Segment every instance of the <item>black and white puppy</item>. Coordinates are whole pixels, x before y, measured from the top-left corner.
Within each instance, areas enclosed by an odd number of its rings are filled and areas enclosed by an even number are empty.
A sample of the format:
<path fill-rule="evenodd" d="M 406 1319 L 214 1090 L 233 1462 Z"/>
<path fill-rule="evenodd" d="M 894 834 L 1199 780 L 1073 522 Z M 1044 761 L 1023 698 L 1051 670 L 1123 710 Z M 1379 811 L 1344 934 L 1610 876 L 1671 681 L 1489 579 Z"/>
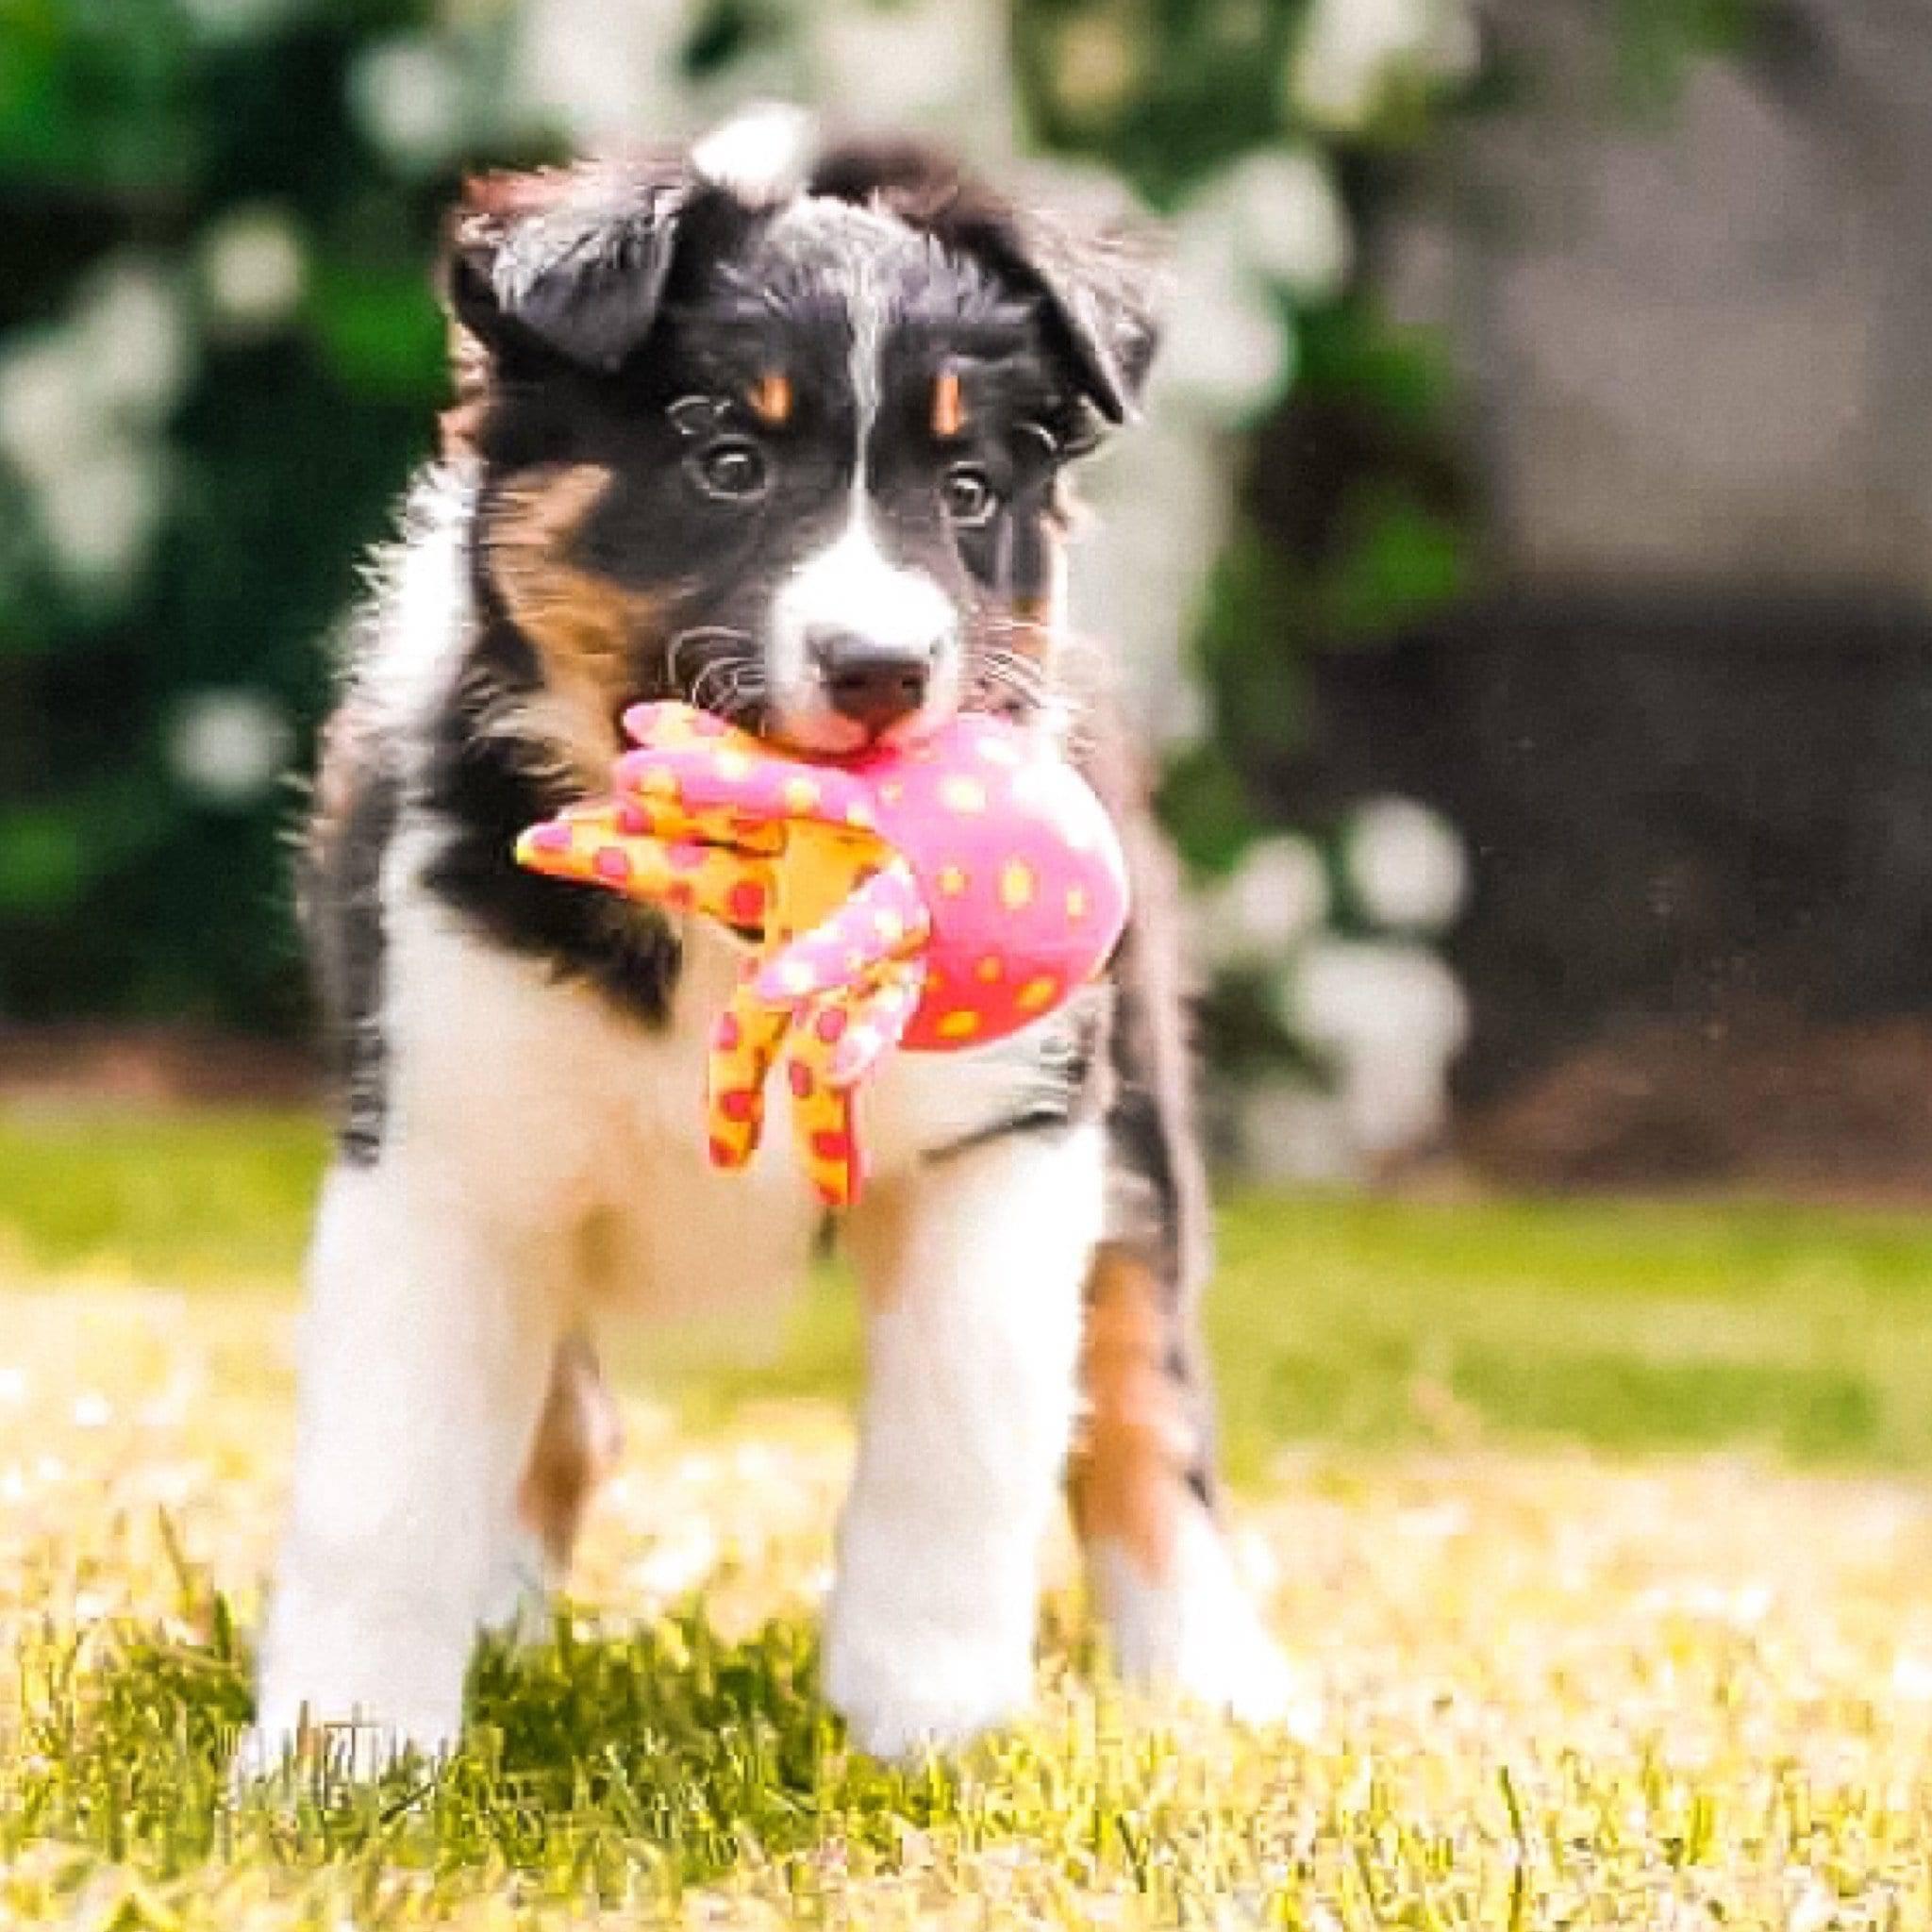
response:
<path fill-rule="evenodd" d="M 353 1723 L 358 1765 L 454 1743 L 476 1631 L 518 1623 L 562 1570 L 588 1492 L 615 1446 L 586 1327 L 603 1309 L 679 1310 L 782 1290 L 808 1262 L 819 1219 L 783 1141 L 743 1175 L 710 1172 L 699 1130 L 705 1035 L 741 958 L 730 936 L 514 867 L 517 830 L 604 783 L 627 702 L 677 694 L 794 746 L 834 751 L 919 733 L 960 707 L 996 708 L 1068 737 L 1127 822 L 1139 867 L 1137 921 L 1107 984 L 1079 1006 L 989 1050 L 898 1058 L 863 1096 L 874 1178 L 841 1232 L 865 1297 L 868 1379 L 824 1644 L 824 1689 L 863 1747 L 885 1756 L 963 1740 L 1024 1708 L 1029 1694 L 1041 1541 L 1065 1474 L 1117 1661 L 1127 1678 L 1260 1716 L 1280 1707 L 1288 1675 L 1241 1593 L 1216 1523 L 1209 1425 L 1192 1313 L 1205 1240 L 1174 981 L 1161 927 L 1163 862 L 1120 782 L 1065 644 L 1059 566 L 1066 464 L 1130 413 L 1155 342 L 1144 269 L 1117 241 L 1077 237 L 907 147 L 802 152 L 787 122 L 752 120 L 680 156 L 480 180 L 455 217 L 448 275 L 459 397 L 366 614 L 318 777 L 303 897 L 340 1071 L 342 1125 L 310 1256 L 292 1513 L 262 1647 L 258 1720 L 243 1763 L 274 1762 L 305 1726 Z"/>

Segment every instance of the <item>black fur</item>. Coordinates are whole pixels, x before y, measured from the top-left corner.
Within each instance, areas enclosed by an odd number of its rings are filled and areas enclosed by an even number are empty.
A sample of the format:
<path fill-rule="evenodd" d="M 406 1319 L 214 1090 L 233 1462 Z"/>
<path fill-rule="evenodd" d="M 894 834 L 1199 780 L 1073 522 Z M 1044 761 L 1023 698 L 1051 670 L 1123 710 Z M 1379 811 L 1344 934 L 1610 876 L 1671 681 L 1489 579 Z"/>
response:
<path fill-rule="evenodd" d="M 352 1165 L 371 1165 L 380 1150 L 386 1117 L 387 1042 L 382 1024 L 386 940 L 379 891 L 381 867 L 399 816 L 403 788 L 392 769 L 374 756 L 375 746 L 337 744 L 335 756 L 346 761 L 360 756 L 367 762 L 343 780 L 346 807 L 334 818 L 318 814 L 304 853 L 298 884 L 298 899 L 325 1022 L 326 1061 L 337 1100 L 339 1141 L 344 1157 Z"/>

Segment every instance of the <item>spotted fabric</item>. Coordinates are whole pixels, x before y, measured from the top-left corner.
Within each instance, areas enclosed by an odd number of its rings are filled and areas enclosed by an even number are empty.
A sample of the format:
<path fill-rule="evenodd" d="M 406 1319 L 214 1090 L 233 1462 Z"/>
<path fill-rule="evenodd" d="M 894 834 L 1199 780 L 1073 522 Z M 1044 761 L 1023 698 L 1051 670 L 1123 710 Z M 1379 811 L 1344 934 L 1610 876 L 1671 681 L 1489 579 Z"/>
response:
<path fill-rule="evenodd" d="M 573 808 L 525 832 L 516 855 L 530 869 L 715 919 L 752 938 L 755 949 L 710 1041 L 708 1107 L 711 1158 L 723 1168 L 742 1167 L 760 1141 L 768 1075 L 782 1059 L 802 1156 L 815 1190 L 830 1206 L 849 1205 L 864 1178 L 853 1103 L 857 1087 L 891 1050 L 952 1051 L 993 1042 L 1043 1017 L 1101 971 L 1118 941 L 1128 909 L 1124 865 L 1115 831 L 1089 786 L 1048 747 L 1002 719 L 961 716 L 909 748 L 883 746 L 835 765 L 791 758 L 691 707 L 665 703 L 633 707 L 624 721 L 636 747 L 616 761 L 612 797 Z"/>

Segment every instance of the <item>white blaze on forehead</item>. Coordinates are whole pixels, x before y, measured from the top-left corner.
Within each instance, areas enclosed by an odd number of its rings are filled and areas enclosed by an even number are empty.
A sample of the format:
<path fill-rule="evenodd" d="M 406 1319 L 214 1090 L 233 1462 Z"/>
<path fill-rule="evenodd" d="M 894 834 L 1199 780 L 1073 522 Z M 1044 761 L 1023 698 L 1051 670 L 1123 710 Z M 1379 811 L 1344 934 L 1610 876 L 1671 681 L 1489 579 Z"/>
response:
<path fill-rule="evenodd" d="M 845 308 L 849 327 L 848 375 L 853 400 L 852 479 L 845 517 L 833 541 L 803 560 L 776 594 L 772 625 L 771 682 L 775 710 L 795 735 L 832 718 L 809 649 L 813 633 L 852 632 L 880 646 L 929 654 L 932 676 L 924 711 L 942 717 L 958 706 L 961 678 L 958 613 L 948 592 L 926 572 L 896 562 L 885 548 L 868 459 L 882 396 L 882 355 L 891 318 L 891 273 L 926 244 L 899 218 L 876 208 L 810 195 L 797 200 L 777 218 L 773 231 L 790 256 L 813 267 Z"/>
<path fill-rule="evenodd" d="M 864 477 L 866 446 L 880 406 L 882 350 L 890 315 L 889 277 L 893 267 L 912 260 L 926 244 L 905 222 L 880 209 L 820 196 L 802 198 L 781 215 L 774 228 L 774 238 L 789 255 L 812 269 L 844 307 L 850 326 L 849 376 L 856 407 L 858 445 L 856 477 Z"/>

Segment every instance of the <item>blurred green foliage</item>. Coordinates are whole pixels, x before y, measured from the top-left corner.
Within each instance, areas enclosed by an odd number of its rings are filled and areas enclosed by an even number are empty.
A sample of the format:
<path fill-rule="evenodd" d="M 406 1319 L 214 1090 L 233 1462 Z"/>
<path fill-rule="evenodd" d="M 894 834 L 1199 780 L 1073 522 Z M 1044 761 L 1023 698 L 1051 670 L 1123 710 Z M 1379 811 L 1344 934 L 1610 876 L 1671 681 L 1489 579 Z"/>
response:
<path fill-rule="evenodd" d="M 463 164 L 541 158 L 548 140 L 501 108 L 514 5 L 390 0 L 0 0 L 0 1022 L 94 1012 L 283 1028 L 300 1024 L 303 981 L 288 918 L 282 842 L 297 803 L 251 776 L 249 733 L 300 770 L 329 688 L 325 639 L 353 591 L 353 560 L 382 533 L 409 465 L 428 450 L 444 387 L 442 329 L 427 279 L 441 211 Z M 1168 801 L 1191 853 L 1224 866 L 1253 831 L 1242 766 L 1294 726 L 1293 667 L 1310 645 L 1374 636 L 1463 590 L 1472 570 L 1472 506 L 1456 480 L 1454 396 L 1432 352 L 1386 329 L 1366 294 L 1283 314 L 1298 337 L 1299 382 L 1253 449 L 1246 522 L 1219 568 L 1200 653 L 1221 733 L 1174 772 Z M 1309 130 L 1283 81 L 1314 0 L 1020 0 L 1011 22 L 1022 132 L 1034 145 L 1104 163 L 1168 211 L 1246 154 L 1310 142 L 1342 159 L 1351 216 L 1365 219 L 1390 164 L 1438 125 L 1442 98 L 1413 75 L 1351 128 Z M 720 0 L 691 8 L 682 64 L 710 84 L 797 23 L 784 0 Z M 1743 0 L 1625 0 L 1634 71 L 1661 73 L 1689 36 L 1731 29 Z M 375 97 L 395 60 L 444 89 L 453 125 L 425 142 Z M 168 341 L 144 375 L 108 311 L 159 304 Z M 85 420 L 74 419 L 61 386 L 99 391 Z"/>

